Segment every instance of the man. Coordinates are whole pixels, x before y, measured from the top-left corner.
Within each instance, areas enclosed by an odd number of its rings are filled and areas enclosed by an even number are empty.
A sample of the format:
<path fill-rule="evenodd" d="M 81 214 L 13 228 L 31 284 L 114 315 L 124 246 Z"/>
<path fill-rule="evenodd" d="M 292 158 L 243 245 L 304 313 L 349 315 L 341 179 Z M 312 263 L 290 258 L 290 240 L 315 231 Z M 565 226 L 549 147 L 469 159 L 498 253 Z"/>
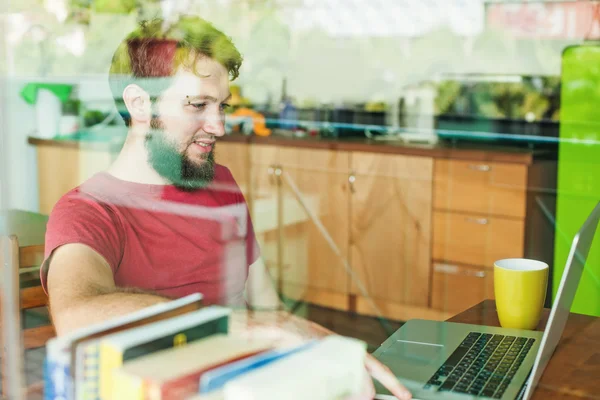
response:
<path fill-rule="evenodd" d="M 243 59 L 230 39 L 207 22 L 197 17 L 184 17 L 179 24 L 182 36 L 176 51 L 164 49 L 165 44 L 149 39 L 124 41 L 113 57 L 109 80 L 114 99 L 122 100 L 128 133 L 120 154 L 107 171 L 96 175 L 79 187 L 66 194 L 53 209 L 47 229 L 46 256 L 41 275 L 43 284 L 49 293 L 52 317 L 59 335 L 84 326 L 195 292 L 203 293 L 205 302 L 272 310 L 280 309 L 280 303 L 266 268 L 260 258 L 246 204 L 230 172 L 214 162 L 216 139 L 224 135 L 224 114 L 230 94 L 228 81 L 237 77 Z M 285 338 L 287 329 L 291 338 L 324 335 L 324 329 L 301 319 L 278 313 L 256 315 L 245 312 L 233 314 L 232 330 L 240 334 L 275 334 Z M 369 358 L 368 369 L 400 398 L 409 396 L 387 369 Z M 162 29 L 162 21 L 146 22 L 133 36 Z"/>

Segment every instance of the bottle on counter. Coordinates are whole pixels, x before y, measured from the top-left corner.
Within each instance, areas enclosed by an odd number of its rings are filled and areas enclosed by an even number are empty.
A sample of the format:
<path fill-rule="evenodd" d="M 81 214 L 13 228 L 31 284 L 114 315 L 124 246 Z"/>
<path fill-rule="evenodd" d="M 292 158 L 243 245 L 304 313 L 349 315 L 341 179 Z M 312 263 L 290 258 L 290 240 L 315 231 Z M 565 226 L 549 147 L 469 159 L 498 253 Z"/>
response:
<path fill-rule="evenodd" d="M 296 108 L 290 98 L 286 98 L 282 103 L 279 117 L 280 119 L 280 125 L 281 129 L 295 130 L 298 126 L 298 113 Z"/>

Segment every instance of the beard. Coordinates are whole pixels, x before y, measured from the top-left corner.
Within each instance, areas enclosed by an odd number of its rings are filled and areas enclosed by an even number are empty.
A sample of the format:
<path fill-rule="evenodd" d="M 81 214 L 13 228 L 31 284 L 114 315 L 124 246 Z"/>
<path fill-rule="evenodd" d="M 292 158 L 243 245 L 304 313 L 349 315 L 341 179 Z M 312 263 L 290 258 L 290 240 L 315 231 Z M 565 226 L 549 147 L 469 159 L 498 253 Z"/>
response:
<path fill-rule="evenodd" d="M 169 140 L 160 121 L 153 118 L 151 121 L 151 131 L 147 135 L 145 141 L 145 145 L 148 155 L 148 160 L 152 168 L 161 176 L 169 181 L 175 186 L 183 190 L 190 191 L 203 188 L 209 185 L 214 180 L 214 143 L 211 150 L 204 158 L 202 164 L 195 163 L 186 155 L 186 151 L 192 143 L 188 144 L 183 150 L 179 150 L 176 144 Z"/>

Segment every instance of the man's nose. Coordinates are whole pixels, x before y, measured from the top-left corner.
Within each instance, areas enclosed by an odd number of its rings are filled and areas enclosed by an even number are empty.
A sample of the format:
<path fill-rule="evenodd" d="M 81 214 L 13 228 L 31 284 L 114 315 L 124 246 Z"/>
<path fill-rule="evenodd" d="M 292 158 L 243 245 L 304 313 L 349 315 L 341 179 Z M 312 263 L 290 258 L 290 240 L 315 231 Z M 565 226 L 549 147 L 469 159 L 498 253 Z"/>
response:
<path fill-rule="evenodd" d="M 220 137 L 225 134 L 224 117 L 219 113 L 211 113 L 210 115 L 206 115 L 205 119 L 203 121 L 203 130 L 207 133 L 216 136 Z"/>

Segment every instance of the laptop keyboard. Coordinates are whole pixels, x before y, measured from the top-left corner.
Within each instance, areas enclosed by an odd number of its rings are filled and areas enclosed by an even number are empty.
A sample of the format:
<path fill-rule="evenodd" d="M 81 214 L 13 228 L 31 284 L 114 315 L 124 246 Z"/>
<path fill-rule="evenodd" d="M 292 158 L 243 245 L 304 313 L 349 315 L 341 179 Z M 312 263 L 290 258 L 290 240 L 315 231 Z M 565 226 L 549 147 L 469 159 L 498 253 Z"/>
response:
<path fill-rule="evenodd" d="M 528 338 L 471 332 L 467 336 L 454 352 L 430 379 L 425 386 L 426 389 L 436 389 L 441 392 L 448 391 L 498 399 L 502 397 L 510 383 L 535 341 L 533 338 Z"/>

